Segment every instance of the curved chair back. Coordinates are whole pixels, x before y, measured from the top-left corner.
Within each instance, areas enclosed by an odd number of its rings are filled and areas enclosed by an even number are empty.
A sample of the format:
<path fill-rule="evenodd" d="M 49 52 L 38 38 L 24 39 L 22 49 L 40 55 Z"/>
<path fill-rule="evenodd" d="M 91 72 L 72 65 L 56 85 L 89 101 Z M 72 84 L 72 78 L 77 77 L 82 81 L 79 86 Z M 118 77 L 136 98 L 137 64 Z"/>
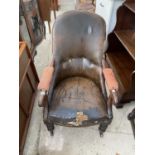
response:
<path fill-rule="evenodd" d="M 102 58 L 104 53 L 106 49 L 106 27 L 104 19 L 103 19 L 99 16 L 95 14 L 87 12 L 73 11 L 69 11 L 58 17 L 55 22 L 53 28 L 53 56 L 55 64 L 55 69 L 56 67 L 58 72 L 57 75 L 57 79 L 62 80 L 65 78 L 72 76 L 82 76 L 90 78 L 98 84 L 100 83 L 100 79 L 102 62 Z"/>

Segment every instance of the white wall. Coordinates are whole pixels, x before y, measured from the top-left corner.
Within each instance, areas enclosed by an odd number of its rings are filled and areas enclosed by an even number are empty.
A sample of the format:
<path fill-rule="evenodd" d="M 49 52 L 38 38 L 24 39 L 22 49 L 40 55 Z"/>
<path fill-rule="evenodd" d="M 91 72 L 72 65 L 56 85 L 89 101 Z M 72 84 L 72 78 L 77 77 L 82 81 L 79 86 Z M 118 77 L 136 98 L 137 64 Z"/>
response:
<path fill-rule="evenodd" d="M 106 23 L 106 34 L 108 37 L 108 34 L 112 32 L 116 24 L 116 19 L 117 21 L 116 16 L 117 10 L 122 4 L 125 0 L 96 0 L 96 14 L 97 14 L 103 17 Z"/>

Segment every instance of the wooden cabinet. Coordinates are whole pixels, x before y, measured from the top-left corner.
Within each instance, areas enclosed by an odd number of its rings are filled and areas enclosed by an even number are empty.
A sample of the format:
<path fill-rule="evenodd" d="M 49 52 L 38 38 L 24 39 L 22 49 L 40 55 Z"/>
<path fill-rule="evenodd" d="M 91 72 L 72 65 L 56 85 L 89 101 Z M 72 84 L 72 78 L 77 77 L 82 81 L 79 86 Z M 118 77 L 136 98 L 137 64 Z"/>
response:
<path fill-rule="evenodd" d="M 29 49 L 33 52 L 34 48 L 34 45 L 31 39 L 31 37 L 28 29 L 26 19 L 25 21 L 24 13 L 20 2 L 19 7 L 19 40 L 22 41 L 26 41 L 27 44 Z"/>
<path fill-rule="evenodd" d="M 37 87 L 39 80 L 35 67 L 33 63 L 31 55 L 27 45 L 26 46 L 26 42 L 20 42 L 19 45 L 19 138 L 20 150 L 20 154 L 22 154 L 23 149 L 25 141 L 28 128 L 31 116 L 32 111 Z"/>
<path fill-rule="evenodd" d="M 134 80 L 135 74 L 134 69 L 135 71 L 135 11 L 134 7 L 135 8 L 134 4 L 135 4 L 134 0 L 126 0 L 123 4 L 119 9 L 117 13 L 117 21 L 116 26 L 113 32 L 108 36 L 109 45 L 108 49 L 106 53 L 106 60 L 111 68 L 112 68 L 114 72 L 119 83 L 119 97 L 120 101 L 118 105 L 117 104 L 118 107 L 129 101 L 134 100 L 135 96 Z"/>
<path fill-rule="evenodd" d="M 58 0 L 51 0 L 51 10 L 58 10 Z"/>
<path fill-rule="evenodd" d="M 51 32 L 51 28 L 50 24 L 51 20 L 51 5 L 50 7 L 51 3 L 51 0 L 38 0 L 38 4 L 40 12 L 40 15 L 43 21 L 47 21 L 48 23 L 49 29 L 50 34 Z"/>
<path fill-rule="evenodd" d="M 43 21 L 49 21 L 50 23 L 51 19 L 51 14 L 50 16 L 51 12 L 50 6 L 51 4 L 50 5 L 51 0 L 38 0 L 38 4 L 40 12 L 40 15 Z"/>
<path fill-rule="evenodd" d="M 32 55 L 33 57 L 35 53 L 35 47 L 40 43 L 43 38 L 45 34 L 45 28 L 44 23 L 41 17 L 40 16 L 40 11 L 38 7 L 38 1 L 34 0 L 20 0 L 20 13 L 21 11 L 20 18 L 24 20 L 21 20 L 20 25 L 22 25 L 22 21 L 25 20 L 24 21 L 26 25 L 26 29 L 25 28 L 22 32 L 20 28 L 20 35 L 23 40 L 26 41 L 23 32 L 24 34 L 26 30 L 27 29 L 29 36 L 30 39 L 28 40 L 31 40 L 31 46 L 33 45 L 32 49 L 31 47 Z"/>

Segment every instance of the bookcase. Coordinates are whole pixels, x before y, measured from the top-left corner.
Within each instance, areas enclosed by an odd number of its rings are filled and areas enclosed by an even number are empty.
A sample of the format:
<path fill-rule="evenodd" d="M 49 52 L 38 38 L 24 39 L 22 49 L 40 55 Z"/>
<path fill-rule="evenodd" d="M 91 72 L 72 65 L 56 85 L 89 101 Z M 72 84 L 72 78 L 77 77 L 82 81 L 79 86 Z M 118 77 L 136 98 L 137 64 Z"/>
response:
<path fill-rule="evenodd" d="M 135 0 L 126 0 L 120 8 L 118 9 L 117 14 L 117 22 L 114 30 L 108 37 L 109 46 L 107 51 L 105 55 L 105 58 L 109 66 L 112 68 L 119 83 L 119 102 L 117 106 L 118 107 L 122 107 L 124 103 L 126 103 L 135 99 Z"/>

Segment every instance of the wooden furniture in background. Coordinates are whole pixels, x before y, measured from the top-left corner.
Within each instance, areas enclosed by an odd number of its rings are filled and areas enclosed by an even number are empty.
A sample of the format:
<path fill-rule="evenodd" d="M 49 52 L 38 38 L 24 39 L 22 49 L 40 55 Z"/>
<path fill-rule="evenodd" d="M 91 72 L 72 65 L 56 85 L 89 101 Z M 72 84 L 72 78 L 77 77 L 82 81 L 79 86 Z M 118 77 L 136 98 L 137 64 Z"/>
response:
<path fill-rule="evenodd" d="M 58 0 L 50 0 L 51 2 L 51 10 L 57 10 L 58 12 Z"/>
<path fill-rule="evenodd" d="M 134 138 L 135 136 L 135 107 L 128 115 L 128 120 L 130 121 L 133 132 Z"/>
<path fill-rule="evenodd" d="M 119 103 L 116 107 L 122 107 L 124 103 L 134 100 L 135 96 L 134 80 L 135 72 L 134 73 L 135 67 L 135 8 L 135 1 L 133 0 L 126 0 L 122 6 L 119 9 L 117 13 L 117 21 L 116 26 L 113 32 L 109 35 L 108 39 L 109 43 L 109 46 L 105 56 L 107 61 L 109 65 L 113 70 L 119 83 Z"/>
<path fill-rule="evenodd" d="M 27 24 L 25 19 L 23 10 L 21 5 L 21 1 L 19 5 L 19 41 L 26 41 L 28 47 L 32 53 L 31 54 L 36 52 L 32 52 L 35 50 L 35 47 L 33 43 L 28 29 Z"/>
<path fill-rule="evenodd" d="M 19 144 L 20 148 L 19 149 L 21 155 L 22 153 L 26 137 L 29 124 L 33 107 L 37 87 L 39 80 L 31 55 L 27 45 L 26 46 L 26 42 L 20 42 L 19 45 Z"/>
<path fill-rule="evenodd" d="M 45 26 L 43 21 L 41 17 L 40 16 L 40 12 L 38 6 L 38 2 L 35 0 L 20 0 L 20 4 L 23 16 L 25 20 L 31 41 L 33 45 L 34 50 L 33 48 L 32 53 L 32 58 L 35 54 L 35 47 L 41 42 L 44 37 L 45 33 Z"/>
<path fill-rule="evenodd" d="M 40 15 L 43 21 L 47 21 L 48 23 L 49 29 L 50 34 L 51 32 L 51 28 L 50 24 L 51 20 L 51 3 L 50 5 L 51 1 L 52 0 L 38 0 L 38 4 L 40 12 Z"/>
<path fill-rule="evenodd" d="M 54 18 L 56 19 L 56 11 L 58 11 L 58 0 L 50 0 L 51 2 L 51 10 L 52 10 L 54 14 Z"/>

